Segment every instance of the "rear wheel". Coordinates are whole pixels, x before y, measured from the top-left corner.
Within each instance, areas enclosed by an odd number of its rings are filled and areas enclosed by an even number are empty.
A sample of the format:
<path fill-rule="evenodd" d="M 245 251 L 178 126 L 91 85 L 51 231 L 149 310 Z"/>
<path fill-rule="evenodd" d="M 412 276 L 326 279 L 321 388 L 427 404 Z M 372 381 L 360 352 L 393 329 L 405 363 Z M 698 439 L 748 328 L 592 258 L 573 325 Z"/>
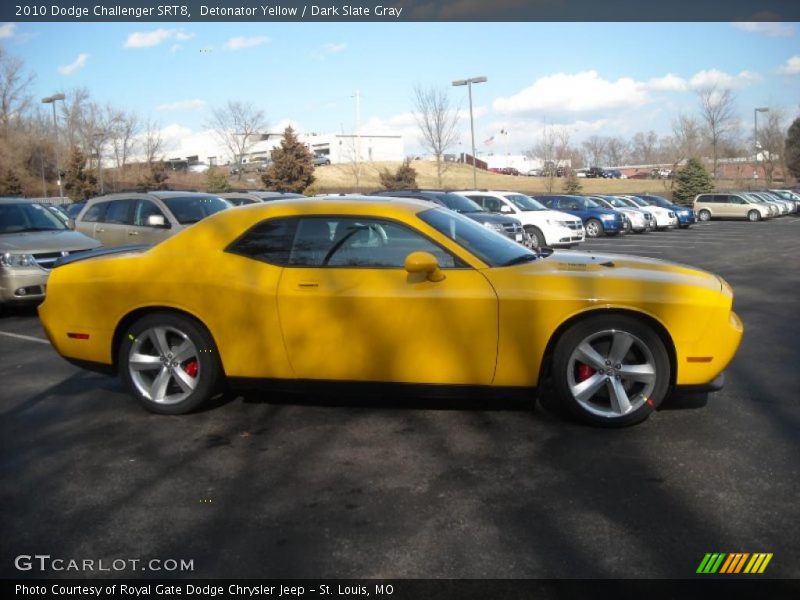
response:
<path fill-rule="evenodd" d="M 752 222 L 756 222 L 760 220 L 761 217 L 759 212 L 756 210 L 752 210 L 748 212 L 747 216 L 748 220 Z"/>
<path fill-rule="evenodd" d="M 702 210 L 698 212 L 698 217 L 700 221 L 706 222 L 710 221 L 711 217 L 711 213 L 707 210 Z"/>
<path fill-rule="evenodd" d="M 592 238 L 596 238 L 603 234 L 604 229 L 601 222 L 595 219 L 589 219 L 585 225 L 586 236 Z"/>
<path fill-rule="evenodd" d="M 664 343 L 651 327 L 628 315 L 604 315 L 587 319 L 574 325 L 563 334 L 556 344 L 553 357 L 553 385 L 561 403 L 579 420 L 596 425 L 613 427 L 631 425 L 645 420 L 663 400 L 669 388 L 670 376 L 670 362 Z"/>
<path fill-rule="evenodd" d="M 184 414 L 198 407 L 217 392 L 222 378 L 222 370 L 213 340 L 207 330 L 197 322 L 186 316 L 165 312 L 149 314 L 138 320 L 125 333 L 119 351 L 118 361 L 121 378 L 131 392 L 147 410 L 161 414 Z"/>

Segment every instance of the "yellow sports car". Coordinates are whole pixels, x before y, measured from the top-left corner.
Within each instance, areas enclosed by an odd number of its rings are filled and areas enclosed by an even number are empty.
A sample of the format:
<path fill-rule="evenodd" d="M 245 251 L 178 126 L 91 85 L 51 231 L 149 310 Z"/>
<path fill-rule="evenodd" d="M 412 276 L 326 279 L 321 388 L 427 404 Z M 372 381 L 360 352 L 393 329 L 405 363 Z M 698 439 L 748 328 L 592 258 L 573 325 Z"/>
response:
<path fill-rule="evenodd" d="M 740 342 L 743 324 L 732 310 L 732 290 L 720 277 L 693 268 L 652 259 L 581 252 L 534 252 L 456 213 L 421 201 L 394 198 L 335 197 L 276 201 L 223 211 L 150 248 L 103 249 L 63 259 L 52 271 L 40 316 L 51 342 L 62 356 L 83 366 L 118 373 L 133 394 L 149 410 L 170 415 L 189 412 L 218 392 L 226 380 L 412 383 L 414 393 L 450 386 L 532 390 L 550 381 L 558 398 L 577 418 L 599 425 L 626 425 L 644 420 L 675 387 L 717 388 Z"/>

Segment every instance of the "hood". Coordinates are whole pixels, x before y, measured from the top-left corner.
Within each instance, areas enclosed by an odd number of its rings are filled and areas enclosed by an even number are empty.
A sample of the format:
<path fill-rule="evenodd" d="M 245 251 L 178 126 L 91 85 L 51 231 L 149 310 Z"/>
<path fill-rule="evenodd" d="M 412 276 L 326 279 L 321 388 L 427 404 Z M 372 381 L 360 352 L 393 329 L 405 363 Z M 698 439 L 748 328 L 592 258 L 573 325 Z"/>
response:
<path fill-rule="evenodd" d="M 578 251 L 555 251 L 550 256 L 537 261 L 513 267 L 533 274 L 574 272 L 600 277 L 621 278 L 633 281 L 644 281 L 687 284 L 700 286 L 718 293 L 722 288 L 722 280 L 714 274 L 686 265 L 650 258 L 608 253 L 593 253 Z"/>
<path fill-rule="evenodd" d="M 518 219 L 512 216 L 501 215 L 494 213 L 477 211 L 475 212 L 465 212 L 461 214 L 476 221 L 483 223 L 495 223 L 503 225 L 519 224 L 520 223 Z"/>
<path fill-rule="evenodd" d="M 35 254 L 93 249 L 102 245 L 98 241 L 76 231 L 68 230 L 59 230 L 57 231 L 48 231 L 28 232 L 12 234 L 0 234 L 0 252 L 11 252 Z"/>
<path fill-rule="evenodd" d="M 564 212 L 557 210 L 548 210 L 546 211 L 536 211 L 532 214 L 542 215 L 551 220 L 566 221 L 576 223 L 581 223 L 582 221 L 574 215 L 570 213 Z"/>

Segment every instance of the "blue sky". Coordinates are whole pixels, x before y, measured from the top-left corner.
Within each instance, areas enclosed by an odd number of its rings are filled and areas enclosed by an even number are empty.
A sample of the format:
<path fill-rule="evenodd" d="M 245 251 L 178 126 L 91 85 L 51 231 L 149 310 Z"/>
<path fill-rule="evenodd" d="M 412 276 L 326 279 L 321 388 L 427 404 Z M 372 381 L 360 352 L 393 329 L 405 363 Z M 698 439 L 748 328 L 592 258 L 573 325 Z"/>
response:
<path fill-rule="evenodd" d="M 448 86 L 453 79 L 485 74 L 489 81 L 474 88 L 478 145 L 502 129 L 509 130 L 508 149 L 513 152 L 530 147 L 541 133 L 543 121 L 571 126 L 576 141 L 589 135 L 629 135 L 644 129 L 666 134 L 677 111 L 697 112 L 696 87 L 711 81 L 734 87 L 744 127 L 751 122 L 753 106 L 783 107 L 791 118 L 800 113 L 800 28 L 797 24 L 659 23 L 336 23 L 113 23 L 20 23 L 0 26 L 0 43 L 23 59 L 36 76 L 36 97 L 83 86 L 89 88 L 94 99 L 126 107 L 155 119 L 174 136 L 187 138 L 205 130 L 211 108 L 230 100 L 252 101 L 264 110 L 273 129 L 292 121 L 303 131 L 330 132 L 353 131 L 355 118 L 354 90 L 362 94 L 362 133 L 403 132 L 408 153 L 417 147 L 411 100 L 414 83 Z M 466 88 L 451 88 L 452 99 L 466 108 Z M 463 143 L 468 143 L 468 119 L 462 119 Z"/>

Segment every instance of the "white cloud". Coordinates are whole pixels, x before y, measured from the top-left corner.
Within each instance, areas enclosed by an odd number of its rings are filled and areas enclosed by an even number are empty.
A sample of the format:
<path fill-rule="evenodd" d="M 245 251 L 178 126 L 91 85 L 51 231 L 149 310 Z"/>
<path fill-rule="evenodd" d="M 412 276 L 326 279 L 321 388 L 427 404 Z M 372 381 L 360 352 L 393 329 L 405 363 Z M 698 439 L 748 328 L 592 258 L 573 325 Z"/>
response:
<path fill-rule="evenodd" d="M 77 57 L 71 64 L 63 65 L 58 67 L 58 72 L 62 75 L 70 75 L 83 68 L 85 65 L 90 55 L 87 53 L 80 53 Z"/>
<path fill-rule="evenodd" d="M 496 111 L 505 114 L 520 114 L 545 110 L 577 113 L 625 107 L 640 106 L 649 100 L 643 84 L 627 77 L 609 81 L 601 78 L 596 71 L 592 70 L 574 74 L 560 73 L 543 77 L 537 80 L 533 84 L 514 95 L 507 98 L 497 98 L 492 105 Z"/>
<path fill-rule="evenodd" d="M 689 81 L 690 87 L 695 89 L 703 87 L 715 86 L 729 88 L 739 88 L 748 86 L 758 82 L 761 78 L 759 74 L 744 70 L 736 75 L 731 75 L 716 69 L 710 69 L 697 72 Z"/>
<path fill-rule="evenodd" d="M 0 26 L 0 39 L 5 39 L 13 37 L 15 35 L 16 23 L 6 23 L 1 25 Z"/>
<path fill-rule="evenodd" d="M 328 55 L 340 53 L 347 48 L 347 43 L 326 43 L 321 46 L 312 54 L 312 58 L 319 60 L 324 60 Z"/>
<path fill-rule="evenodd" d="M 252 36 L 250 37 L 242 36 L 231 38 L 225 42 L 224 47 L 229 50 L 239 50 L 259 46 L 269 42 L 270 38 L 266 36 Z"/>
<path fill-rule="evenodd" d="M 778 69 L 780 73 L 787 75 L 795 75 L 800 74 L 800 55 L 796 55 L 789 58 L 785 64 Z"/>
<path fill-rule="evenodd" d="M 168 40 L 186 41 L 192 38 L 194 34 L 186 32 L 180 29 L 170 29 L 160 28 L 155 30 L 143 32 L 134 32 L 128 35 L 124 47 L 129 48 L 147 48 L 157 46 Z"/>
<path fill-rule="evenodd" d="M 790 37 L 794 35 L 796 31 L 794 25 L 778 21 L 768 21 L 733 22 L 731 26 L 746 32 L 764 35 L 771 37 Z"/>
<path fill-rule="evenodd" d="M 646 85 L 647 89 L 655 91 L 684 91 L 689 88 L 686 80 L 670 73 L 662 77 L 650 79 Z"/>
<path fill-rule="evenodd" d="M 190 99 L 169 103 L 161 104 L 156 107 L 156 110 L 161 112 L 168 111 L 194 111 L 203 110 L 206 106 L 206 101 L 199 99 Z"/>
<path fill-rule="evenodd" d="M 184 49 L 182 44 L 176 44 L 178 43 L 174 44 L 170 47 L 170 53 L 174 54 Z"/>

